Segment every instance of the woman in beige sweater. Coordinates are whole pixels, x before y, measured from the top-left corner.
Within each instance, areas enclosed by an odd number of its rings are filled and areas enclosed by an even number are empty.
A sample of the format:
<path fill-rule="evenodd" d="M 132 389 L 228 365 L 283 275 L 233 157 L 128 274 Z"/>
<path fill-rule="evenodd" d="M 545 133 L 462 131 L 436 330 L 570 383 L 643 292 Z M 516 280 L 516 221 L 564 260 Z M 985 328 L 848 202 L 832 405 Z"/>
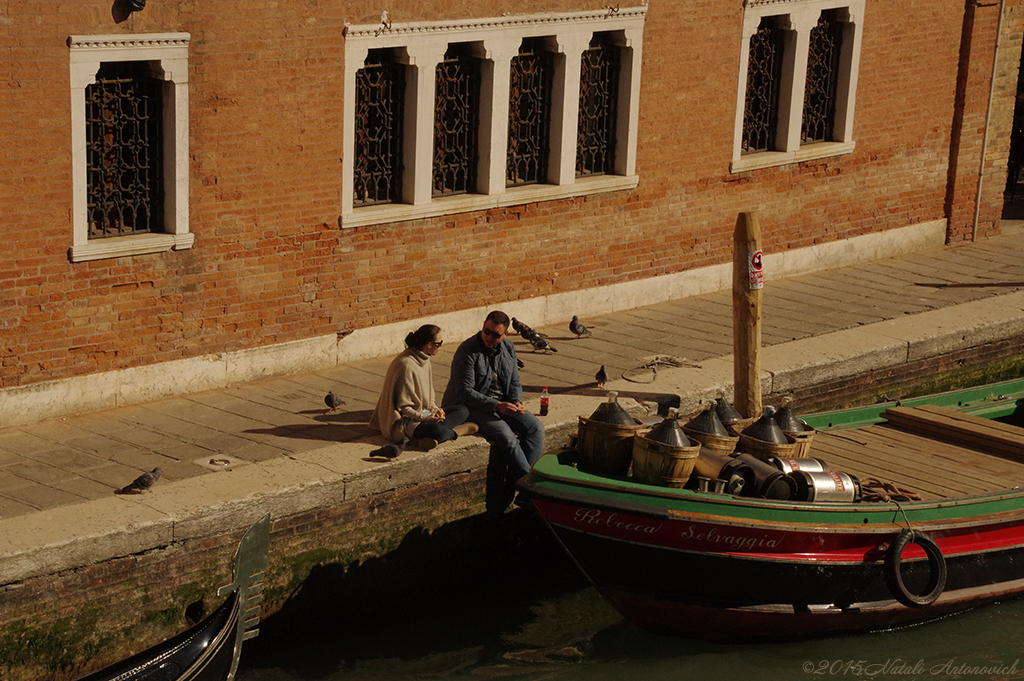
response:
<path fill-rule="evenodd" d="M 475 424 L 465 423 L 469 409 L 463 405 L 451 406 L 447 412 L 437 405 L 433 386 L 431 358 L 439 352 L 444 342 L 441 330 L 437 325 L 425 324 L 405 338 L 407 348 L 392 361 L 387 371 L 383 388 L 376 407 L 370 419 L 370 427 L 378 430 L 391 441 L 399 442 L 412 437 L 414 447 L 430 450 L 440 442 L 456 439 L 460 435 L 475 432 Z"/>

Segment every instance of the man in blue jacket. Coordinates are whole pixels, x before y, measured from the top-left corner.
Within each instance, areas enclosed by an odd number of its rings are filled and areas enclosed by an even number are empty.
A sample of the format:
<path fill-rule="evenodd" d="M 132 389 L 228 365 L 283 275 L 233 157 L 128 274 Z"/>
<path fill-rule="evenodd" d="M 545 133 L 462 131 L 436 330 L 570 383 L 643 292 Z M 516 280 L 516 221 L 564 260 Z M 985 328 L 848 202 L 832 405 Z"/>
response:
<path fill-rule="evenodd" d="M 539 419 L 527 411 L 522 403 L 522 388 L 519 376 L 515 346 L 505 337 L 511 320 L 505 313 L 497 310 L 487 314 L 482 330 L 462 343 L 453 356 L 450 379 L 442 400 L 443 409 L 458 404 L 466 405 L 470 411 L 468 421 L 479 425 L 478 435 L 485 438 L 502 456 L 507 464 L 513 480 L 527 474 L 530 467 L 542 454 L 545 431 Z"/>

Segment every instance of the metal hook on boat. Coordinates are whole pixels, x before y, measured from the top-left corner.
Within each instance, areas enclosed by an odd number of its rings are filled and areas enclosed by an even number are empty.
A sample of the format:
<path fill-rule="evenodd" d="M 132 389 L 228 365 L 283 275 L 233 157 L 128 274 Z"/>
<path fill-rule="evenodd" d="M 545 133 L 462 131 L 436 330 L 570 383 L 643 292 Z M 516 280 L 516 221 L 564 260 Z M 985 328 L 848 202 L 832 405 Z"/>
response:
<path fill-rule="evenodd" d="M 890 591 L 897 601 L 908 607 L 923 607 L 937 601 L 945 586 L 947 571 L 944 557 L 936 542 L 927 534 L 920 530 L 904 528 L 890 545 L 885 556 L 883 575 Z M 929 578 L 924 590 L 921 594 L 913 594 L 904 583 L 901 571 L 902 554 L 905 548 L 912 543 L 918 544 L 925 552 L 928 560 Z"/>

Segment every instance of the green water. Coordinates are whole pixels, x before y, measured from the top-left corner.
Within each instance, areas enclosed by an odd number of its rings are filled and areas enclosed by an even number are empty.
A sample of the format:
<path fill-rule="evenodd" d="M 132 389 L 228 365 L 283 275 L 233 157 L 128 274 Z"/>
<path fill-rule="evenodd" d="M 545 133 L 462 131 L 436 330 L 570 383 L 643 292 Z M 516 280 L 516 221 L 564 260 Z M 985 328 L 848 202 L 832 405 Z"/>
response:
<path fill-rule="evenodd" d="M 446 573 L 429 578 L 415 569 L 392 573 L 382 591 L 353 589 L 335 600 L 315 594 L 263 623 L 260 636 L 245 644 L 238 681 L 381 681 L 411 679 L 487 680 L 492 679 L 589 681 L 620 680 L 653 681 L 750 679 L 760 681 L 839 678 L 892 679 L 1024 679 L 1024 600 L 992 605 L 946 619 L 906 629 L 826 639 L 764 644 L 713 644 L 653 635 L 626 623 L 577 573 L 547 534 L 529 525 L 449 556 Z"/>

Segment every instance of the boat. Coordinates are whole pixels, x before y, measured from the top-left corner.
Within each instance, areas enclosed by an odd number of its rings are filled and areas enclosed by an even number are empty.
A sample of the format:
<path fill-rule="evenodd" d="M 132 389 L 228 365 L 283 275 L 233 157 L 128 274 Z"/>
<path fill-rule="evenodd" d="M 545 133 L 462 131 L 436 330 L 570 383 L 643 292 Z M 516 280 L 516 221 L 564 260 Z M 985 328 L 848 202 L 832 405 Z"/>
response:
<path fill-rule="evenodd" d="M 803 638 L 892 628 L 919 623 L 1024 594 L 1024 429 L 1007 422 L 1024 412 L 1024 381 L 1018 380 L 903 401 L 802 417 L 815 432 L 810 455 L 847 474 L 847 482 L 874 494 L 853 494 L 840 501 L 804 501 L 741 496 L 720 483 L 706 490 L 642 484 L 629 474 L 596 472 L 579 465 L 579 452 L 569 449 L 542 456 L 518 483 L 521 499 L 535 508 L 581 572 L 628 621 L 656 633 L 716 641 L 749 641 Z"/>
<path fill-rule="evenodd" d="M 247 530 L 240 541 L 235 557 L 233 582 L 218 589 L 218 596 L 228 595 L 224 601 L 210 616 L 184 632 L 139 653 L 84 677 L 79 681 L 233 681 L 238 668 L 242 643 L 258 635 L 259 612 L 263 586 L 262 578 L 267 565 L 270 517 L 266 515 Z"/>

